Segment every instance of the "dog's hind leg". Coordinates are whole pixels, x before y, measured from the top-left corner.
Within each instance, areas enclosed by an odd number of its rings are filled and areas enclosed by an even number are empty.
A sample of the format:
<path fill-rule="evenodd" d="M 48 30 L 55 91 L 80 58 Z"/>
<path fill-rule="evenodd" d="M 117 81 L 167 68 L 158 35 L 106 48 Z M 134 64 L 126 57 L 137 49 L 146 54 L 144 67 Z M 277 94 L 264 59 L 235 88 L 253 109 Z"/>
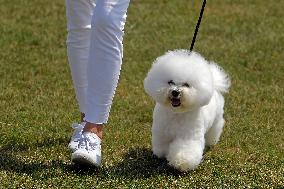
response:
<path fill-rule="evenodd" d="M 219 141 L 223 128 L 225 122 L 223 118 L 223 117 L 220 118 L 215 120 L 212 126 L 207 132 L 205 135 L 205 142 L 206 146 L 210 146 L 214 145 Z"/>

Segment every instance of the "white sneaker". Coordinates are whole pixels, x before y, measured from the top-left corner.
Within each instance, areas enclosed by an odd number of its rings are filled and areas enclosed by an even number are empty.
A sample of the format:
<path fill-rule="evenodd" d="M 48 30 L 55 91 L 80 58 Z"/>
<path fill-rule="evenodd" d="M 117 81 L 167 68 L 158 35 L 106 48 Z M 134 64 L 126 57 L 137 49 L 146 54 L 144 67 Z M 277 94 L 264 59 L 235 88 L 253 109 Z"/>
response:
<path fill-rule="evenodd" d="M 92 166 L 99 166 L 101 162 L 101 140 L 96 134 L 89 132 L 84 132 L 81 137 L 79 141 L 78 147 L 75 152 L 73 152 L 71 157 L 71 161 L 77 164 L 80 164 Z"/>
<path fill-rule="evenodd" d="M 70 126 L 74 129 L 74 130 L 73 134 L 71 138 L 68 146 L 72 151 L 72 152 L 76 151 L 76 150 L 78 147 L 79 141 L 82 135 L 82 132 L 84 127 L 86 123 L 84 122 L 80 123 L 82 124 L 75 123 Z"/>

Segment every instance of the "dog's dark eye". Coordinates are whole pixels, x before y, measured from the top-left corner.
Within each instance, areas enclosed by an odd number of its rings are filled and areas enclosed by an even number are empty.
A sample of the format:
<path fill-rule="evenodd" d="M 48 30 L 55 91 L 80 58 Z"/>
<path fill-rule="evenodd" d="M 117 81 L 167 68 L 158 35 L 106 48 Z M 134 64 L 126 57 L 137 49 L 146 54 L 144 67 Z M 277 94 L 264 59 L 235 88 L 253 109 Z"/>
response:
<path fill-rule="evenodd" d="M 188 87 L 189 89 L 190 85 L 188 83 L 184 83 L 183 85 L 184 87 Z"/>
<path fill-rule="evenodd" d="M 168 84 L 170 85 L 174 85 L 176 84 L 172 81 L 174 80 L 172 80 L 168 81 Z"/>

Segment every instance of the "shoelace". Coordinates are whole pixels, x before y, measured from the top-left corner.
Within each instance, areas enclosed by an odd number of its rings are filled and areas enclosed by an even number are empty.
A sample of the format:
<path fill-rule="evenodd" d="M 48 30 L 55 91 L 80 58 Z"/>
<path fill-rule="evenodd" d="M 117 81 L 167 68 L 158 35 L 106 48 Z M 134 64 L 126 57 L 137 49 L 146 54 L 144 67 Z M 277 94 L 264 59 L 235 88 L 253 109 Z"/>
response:
<path fill-rule="evenodd" d="M 89 137 L 88 137 L 84 135 L 82 135 L 82 136 L 79 140 L 78 148 L 85 148 L 87 151 L 92 150 L 97 150 L 95 149 L 99 148 L 100 143 L 98 141 L 92 142 Z"/>

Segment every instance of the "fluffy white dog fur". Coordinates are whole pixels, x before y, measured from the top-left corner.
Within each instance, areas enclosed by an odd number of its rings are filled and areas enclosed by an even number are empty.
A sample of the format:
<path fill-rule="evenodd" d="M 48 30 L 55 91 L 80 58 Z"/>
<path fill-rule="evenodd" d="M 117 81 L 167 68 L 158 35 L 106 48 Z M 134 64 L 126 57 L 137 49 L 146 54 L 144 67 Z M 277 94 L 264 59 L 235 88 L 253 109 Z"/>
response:
<path fill-rule="evenodd" d="M 144 81 L 145 91 L 154 99 L 156 103 L 153 114 L 152 139 L 152 149 L 154 154 L 160 158 L 166 157 L 170 165 L 182 171 L 194 170 L 201 162 L 205 146 L 210 146 L 216 144 L 219 140 L 224 125 L 223 112 L 224 100 L 222 93 L 227 92 L 230 86 L 230 81 L 228 76 L 219 66 L 214 63 L 206 61 L 202 56 L 195 52 L 190 52 L 186 50 L 169 51 L 161 57 L 157 58 Z"/>

